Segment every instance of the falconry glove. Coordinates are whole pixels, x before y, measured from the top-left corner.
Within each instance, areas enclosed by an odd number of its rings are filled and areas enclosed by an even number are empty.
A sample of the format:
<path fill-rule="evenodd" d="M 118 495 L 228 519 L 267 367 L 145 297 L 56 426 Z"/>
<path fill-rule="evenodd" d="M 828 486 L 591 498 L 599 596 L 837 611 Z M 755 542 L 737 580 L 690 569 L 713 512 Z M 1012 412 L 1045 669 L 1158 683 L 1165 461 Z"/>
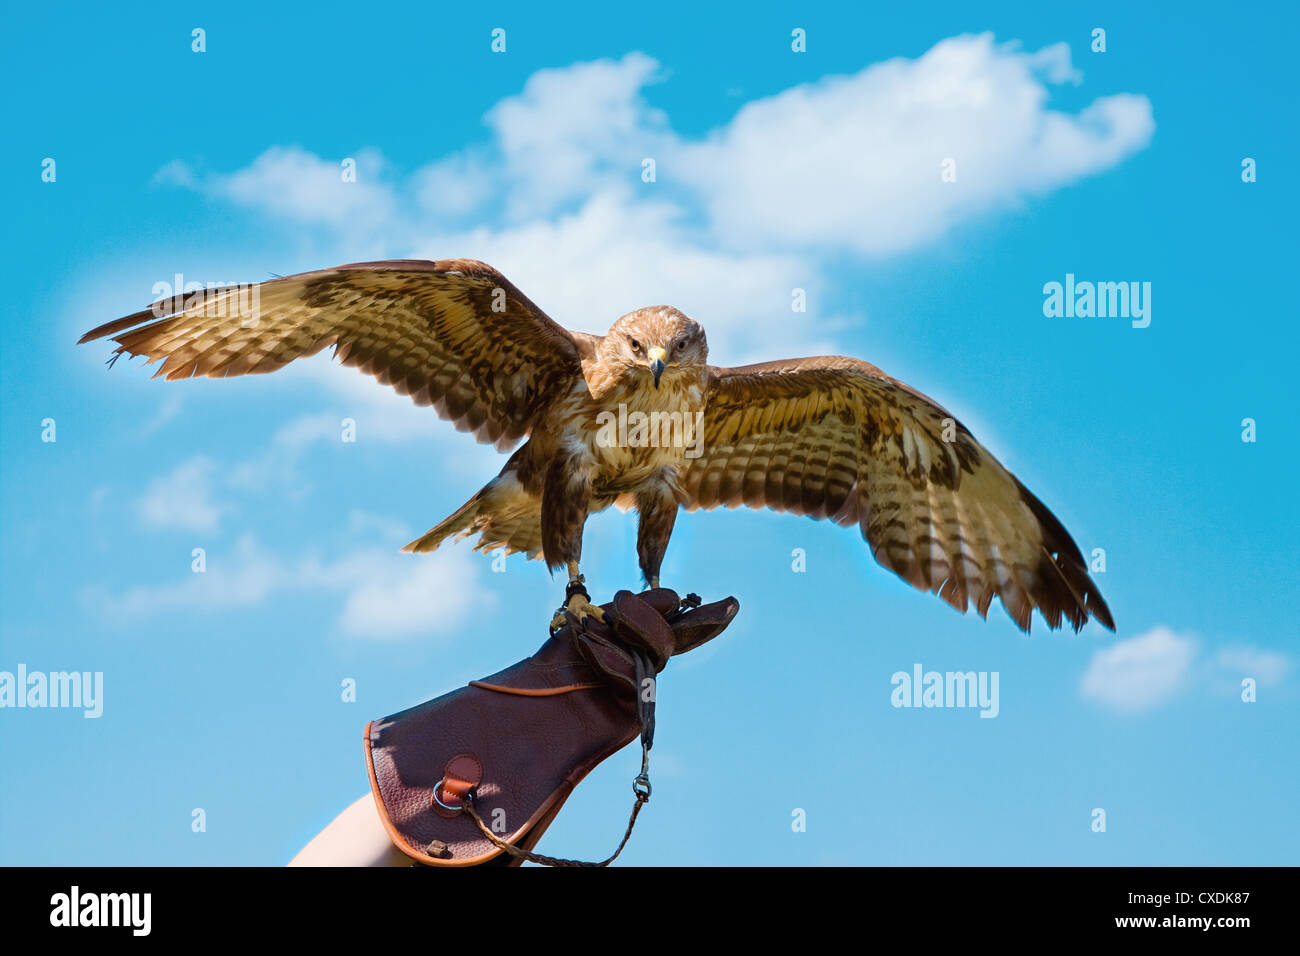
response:
<path fill-rule="evenodd" d="M 613 861 L 626 844 L 640 810 L 650 797 L 649 756 L 654 734 L 655 679 L 671 657 L 693 649 L 723 632 L 740 609 L 734 597 L 700 607 L 700 598 L 660 588 L 636 594 L 622 590 L 602 610 L 606 619 L 569 617 L 531 657 L 493 675 L 418 706 L 366 725 L 365 750 L 372 791 L 382 820 L 396 847 L 417 862 L 434 866 L 519 865 L 525 860 L 560 866 L 604 866 Z M 576 785 L 599 763 L 640 737 L 643 766 L 633 785 L 635 801 L 628 827 L 614 855 L 596 864 L 543 856 L 532 851 Z"/>

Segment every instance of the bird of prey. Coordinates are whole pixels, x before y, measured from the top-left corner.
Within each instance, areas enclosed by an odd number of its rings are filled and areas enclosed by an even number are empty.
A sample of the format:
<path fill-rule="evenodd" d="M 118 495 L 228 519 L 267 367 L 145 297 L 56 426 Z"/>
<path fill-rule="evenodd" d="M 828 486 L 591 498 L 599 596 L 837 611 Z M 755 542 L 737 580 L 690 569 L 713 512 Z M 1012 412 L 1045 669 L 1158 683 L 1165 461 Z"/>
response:
<path fill-rule="evenodd" d="M 118 345 L 112 357 L 144 355 L 164 379 L 267 373 L 332 345 L 338 361 L 358 368 L 504 452 L 526 438 L 497 475 L 461 507 L 403 550 L 429 552 L 451 536 L 478 535 L 477 549 L 523 553 L 569 573 L 564 609 L 580 618 L 597 612 L 585 590 L 579 566 L 585 519 L 612 504 L 639 512 L 637 553 L 646 584 L 657 588 L 663 558 L 679 509 L 765 507 L 857 527 L 878 562 L 920 590 L 932 591 L 963 614 L 971 603 L 983 617 L 995 595 L 1019 628 L 1028 632 L 1035 607 L 1052 629 L 1066 621 L 1077 631 L 1092 617 L 1113 631 L 1114 621 L 1074 541 L 1056 517 L 951 415 L 929 398 L 863 361 L 844 357 L 803 358 L 730 368 L 709 366 L 705 331 L 697 322 L 667 305 L 643 308 L 618 318 L 604 336 L 570 331 L 555 322 L 496 270 L 476 260 L 366 262 L 284 277 L 259 284 L 178 295 L 86 333 L 81 343 L 111 335 Z"/>

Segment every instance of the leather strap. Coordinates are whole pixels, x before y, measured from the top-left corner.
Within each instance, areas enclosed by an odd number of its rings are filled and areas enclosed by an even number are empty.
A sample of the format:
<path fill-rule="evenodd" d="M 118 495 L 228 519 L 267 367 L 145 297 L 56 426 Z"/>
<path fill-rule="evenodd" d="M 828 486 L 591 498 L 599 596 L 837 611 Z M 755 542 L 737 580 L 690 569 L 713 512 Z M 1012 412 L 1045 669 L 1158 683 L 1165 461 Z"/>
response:
<path fill-rule="evenodd" d="M 476 795 L 473 787 L 455 795 L 460 798 L 459 812 L 464 812 L 474 821 L 486 839 L 508 854 L 518 859 L 554 867 L 607 867 L 617 859 L 627 844 L 641 810 L 649 801 L 652 791 L 649 775 L 649 754 L 654 741 L 656 688 L 645 684 L 647 679 L 653 681 L 659 670 L 646 649 L 626 645 L 621 648 L 631 657 L 635 668 L 635 689 L 642 750 L 642 768 L 632 784 L 635 800 L 625 832 L 615 851 L 603 861 L 593 862 L 553 857 L 519 848 L 497 837 L 485 823 L 474 805 Z M 469 755 L 461 755 L 448 764 L 449 768 Z M 618 632 L 618 625 L 624 618 L 620 615 L 615 621 L 614 631 Z M 434 791 L 435 802 L 438 796 L 441 786 Z M 434 809 L 443 812 L 439 807 Z"/>
<path fill-rule="evenodd" d="M 482 766 L 479 760 L 471 754 L 461 754 L 452 758 L 445 767 L 442 778 L 434 788 L 430 800 L 430 805 L 433 811 L 446 818 L 454 818 L 460 814 L 464 805 L 482 780 L 483 776 Z"/>
<path fill-rule="evenodd" d="M 644 797 L 639 795 L 633 809 L 624 835 L 614 853 L 603 861 L 590 862 L 551 857 L 530 851 L 522 850 L 502 840 L 489 830 L 470 801 L 465 804 L 465 811 L 474 821 L 487 839 L 506 853 L 518 859 L 554 867 L 580 867 L 599 868 L 609 866 L 619 856 L 629 840 L 640 811 L 648 800 L 648 794 Z"/>

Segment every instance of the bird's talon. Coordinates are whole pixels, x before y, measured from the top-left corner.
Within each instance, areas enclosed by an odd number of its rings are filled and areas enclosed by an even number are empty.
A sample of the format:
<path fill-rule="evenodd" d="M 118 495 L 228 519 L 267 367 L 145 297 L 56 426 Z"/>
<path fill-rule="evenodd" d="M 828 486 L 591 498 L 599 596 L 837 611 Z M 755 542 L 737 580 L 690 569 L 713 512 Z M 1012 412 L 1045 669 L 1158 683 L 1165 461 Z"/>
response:
<path fill-rule="evenodd" d="M 598 606 L 591 604 L 589 600 L 581 594 L 574 594 L 569 600 L 566 608 L 567 612 L 573 615 L 580 623 L 590 616 L 603 623 L 605 619 L 604 613 Z"/>
<path fill-rule="evenodd" d="M 589 617 L 604 623 L 606 619 L 604 613 L 600 607 L 593 604 L 581 594 L 574 594 L 565 605 L 561 606 L 551 620 L 549 626 L 552 632 L 571 624 L 581 625 Z"/>

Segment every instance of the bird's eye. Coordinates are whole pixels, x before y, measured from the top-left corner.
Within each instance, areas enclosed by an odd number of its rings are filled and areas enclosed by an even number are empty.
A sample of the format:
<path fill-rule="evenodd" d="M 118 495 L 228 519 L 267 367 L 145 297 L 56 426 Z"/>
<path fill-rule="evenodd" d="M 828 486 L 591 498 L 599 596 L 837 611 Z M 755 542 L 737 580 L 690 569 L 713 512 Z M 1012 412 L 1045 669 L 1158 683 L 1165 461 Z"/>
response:
<path fill-rule="evenodd" d="M 633 351 L 637 352 L 641 352 L 641 345 L 636 339 L 632 339 L 630 343 Z"/>
<path fill-rule="evenodd" d="M 675 344 L 675 348 L 680 351 L 685 348 L 687 344 L 687 340 L 684 338 L 678 340 Z"/>

